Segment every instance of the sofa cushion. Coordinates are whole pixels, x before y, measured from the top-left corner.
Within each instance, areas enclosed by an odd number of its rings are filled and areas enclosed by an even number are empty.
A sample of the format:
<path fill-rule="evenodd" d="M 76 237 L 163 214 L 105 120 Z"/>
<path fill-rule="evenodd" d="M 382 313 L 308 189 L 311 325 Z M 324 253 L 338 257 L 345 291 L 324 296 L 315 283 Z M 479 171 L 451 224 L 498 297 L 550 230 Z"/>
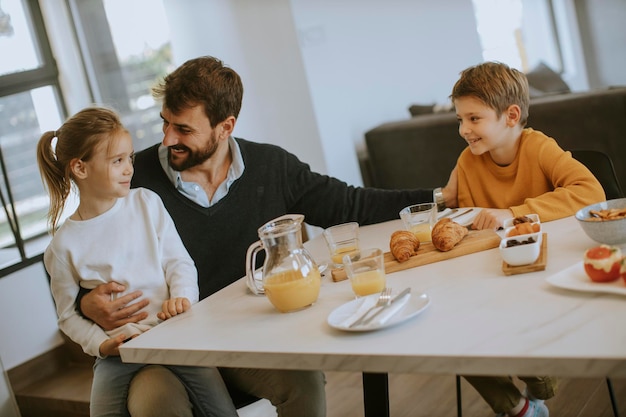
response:
<path fill-rule="evenodd" d="M 432 104 L 429 105 L 413 104 L 408 109 L 412 117 L 418 116 L 420 115 L 433 113 L 434 109 L 434 105 Z"/>
<path fill-rule="evenodd" d="M 428 105 L 414 104 L 409 107 L 409 111 L 412 117 L 435 113 L 445 113 L 450 112 L 454 110 L 452 102 L 444 104 L 436 104 Z"/>
<path fill-rule="evenodd" d="M 564 82 L 559 74 L 554 71 L 544 63 L 540 63 L 535 69 L 526 74 L 529 84 L 531 97 L 535 97 L 547 94 L 552 94 L 567 93 L 571 91 L 568 85 Z"/>
<path fill-rule="evenodd" d="M 365 140 L 369 156 L 369 161 L 371 186 L 388 189 L 404 189 L 420 187 L 433 188 L 445 185 L 460 153 L 466 146 L 465 141 L 458 134 L 458 123 L 454 111 L 445 113 L 434 113 L 399 121 L 385 123 L 372 129 L 365 134 Z"/>

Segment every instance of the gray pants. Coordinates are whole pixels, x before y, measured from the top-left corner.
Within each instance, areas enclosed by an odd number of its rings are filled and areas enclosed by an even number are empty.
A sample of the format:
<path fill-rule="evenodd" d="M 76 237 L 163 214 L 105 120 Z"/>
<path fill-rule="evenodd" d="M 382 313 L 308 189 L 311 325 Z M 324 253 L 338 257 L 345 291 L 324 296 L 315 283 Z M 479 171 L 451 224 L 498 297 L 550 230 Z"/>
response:
<path fill-rule="evenodd" d="M 127 398 L 132 379 L 146 366 L 142 364 L 123 363 L 118 355 L 105 358 L 97 358 L 94 365 L 94 375 L 90 403 L 90 417 L 96 417 L 112 416 L 116 417 L 129 416 Z M 193 405 L 197 417 L 237 417 L 237 412 L 230 398 L 222 377 L 218 370 L 212 367 L 168 366 L 163 368 L 173 375 L 188 396 L 188 402 Z"/>
<path fill-rule="evenodd" d="M 326 417 L 325 382 L 324 373 L 317 371 L 303 371 L 256 369 L 220 368 L 220 373 L 228 385 L 258 397 L 268 399 L 276 408 L 279 417 Z M 191 402 L 184 387 L 175 375 L 164 367 L 156 365 L 151 365 L 142 369 L 132 380 L 128 396 L 128 407 L 130 414 L 134 417 L 193 417 Z"/>

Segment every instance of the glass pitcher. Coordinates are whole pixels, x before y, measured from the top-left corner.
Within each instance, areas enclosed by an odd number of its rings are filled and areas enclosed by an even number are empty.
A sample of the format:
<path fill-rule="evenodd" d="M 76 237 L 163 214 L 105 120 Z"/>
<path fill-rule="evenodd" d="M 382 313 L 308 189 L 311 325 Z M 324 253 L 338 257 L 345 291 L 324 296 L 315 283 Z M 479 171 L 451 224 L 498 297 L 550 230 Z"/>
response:
<path fill-rule="evenodd" d="M 287 214 L 270 221 L 258 229 L 259 240 L 248 247 L 246 258 L 246 282 L 251 291 L 255 294 L 265 294 L 276 309 L 282 312 L 289 312 L 298 310 L 308 306 L 315 302 L 319 294 L 321 282 L 321 275 L 318 267 L 306 249 L 303 247 L 301 229 L 304 215 Z M 260 273 L 255 271 L 256 255 L 261 250 L 265 250 L 266 254 L 264 263 Z"/>

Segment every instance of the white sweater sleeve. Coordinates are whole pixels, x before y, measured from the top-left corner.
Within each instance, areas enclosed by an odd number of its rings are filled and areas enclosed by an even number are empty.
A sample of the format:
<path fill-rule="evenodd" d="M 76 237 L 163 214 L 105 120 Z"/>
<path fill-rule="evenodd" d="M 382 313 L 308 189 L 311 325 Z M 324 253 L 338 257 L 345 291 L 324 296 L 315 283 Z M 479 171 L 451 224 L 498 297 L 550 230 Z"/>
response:
<path fill-rule="evenodd" d="M 58 318 L 58 326 L 67 336 L 82 347 L 85 353 L 97 357 L 102 357 L 99 352 L 99 348 L 102 342 L 109 338 L 102 328 L 91 321 L 86 319 L 79 315 L 76 309 L 76 298 L 79 290 L 78 277 L 72 272 L 72 268 L 56 256 L 52 247 L 48 247 L 44 254 L 44 263 L 49 275 L 51 279 L 51 289 L 53 297 L 55 301 Z"/>

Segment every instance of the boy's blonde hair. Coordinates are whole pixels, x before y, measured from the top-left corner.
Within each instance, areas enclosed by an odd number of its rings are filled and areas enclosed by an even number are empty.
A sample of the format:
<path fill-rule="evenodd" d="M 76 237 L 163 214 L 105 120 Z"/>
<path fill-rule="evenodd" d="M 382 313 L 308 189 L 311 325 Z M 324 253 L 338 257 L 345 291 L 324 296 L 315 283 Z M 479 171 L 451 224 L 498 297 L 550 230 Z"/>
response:
<path fill-rule="evenodd" d="M 41 137 L 37 146 L 37 161 L 42 179 L 50 197 L 50 206 L 48 212 L 48 222 L 52 235 L 56 231 L 61 214 L 72 187 L 73 181 L 71 167 L 71 162 L 76 159 L 87 161 L 91 159 L 97 146 L 112 139 L 120 132 L 127 132 L 118 115 L 111 109 L 100 107 L 93 107 L 81 110 L 67 120 L 58 130 L 45 132 Z M 56 137 L 56 143 L 52 143 Z"/>
<path fill-rule="evenodd" d="M 512 105 L 518 105 L 522 111 L 519 123 L 523 128 L 526 124 L 529 112 L 529 87 L 527 78 L 523 73 L 502 63 L 496 62 L 487 62 L 468 68 L 461 72 L 460 78 L 454 85 L 450 99 L 453 101 L 458 98 L 470 96 L 480 100 L 489 107 L 495 110 L 498 117 L 502 115 L 504 111 Z"/>

